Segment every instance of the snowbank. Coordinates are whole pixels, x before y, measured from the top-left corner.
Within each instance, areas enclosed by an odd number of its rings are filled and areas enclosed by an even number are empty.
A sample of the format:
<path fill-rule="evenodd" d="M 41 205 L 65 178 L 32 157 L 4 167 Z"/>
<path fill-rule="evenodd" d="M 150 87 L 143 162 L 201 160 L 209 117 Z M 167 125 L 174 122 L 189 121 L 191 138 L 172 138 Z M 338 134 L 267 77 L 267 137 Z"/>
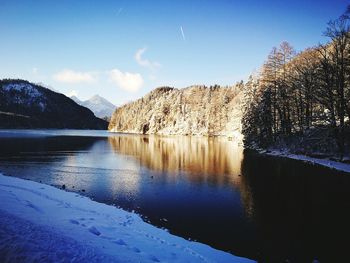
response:
<path fill-rule="evenodd" d="M 276 156 L 289 158 L 297 160 L 299 160 L 313 164 L 317 164 L 337 170 L 346 172 L 350 172 L 350 164 L 343 163 L 326 159 L 322 159 L 310 157 L 303 155 L 293 154 L 286 152 L 277 150 L 273 150 L 271 151 L 260 151 L 261 153 L 266 154 L 272 156 Z"/>
<path fill-rule="evenodd" d="M 250 260 L 238 257 L 225 252 L 217 250 L 203 244 L 186 240 L 170 234 L 164 230 L 155 227 L 143 221 L 138 215 L 110 206 L 96 202 L 75 193 L 66 192 L 53 187 L 21 179 L 0 175 L 0 262 L 7 262 L 127 262 L 253 262 Z"/>

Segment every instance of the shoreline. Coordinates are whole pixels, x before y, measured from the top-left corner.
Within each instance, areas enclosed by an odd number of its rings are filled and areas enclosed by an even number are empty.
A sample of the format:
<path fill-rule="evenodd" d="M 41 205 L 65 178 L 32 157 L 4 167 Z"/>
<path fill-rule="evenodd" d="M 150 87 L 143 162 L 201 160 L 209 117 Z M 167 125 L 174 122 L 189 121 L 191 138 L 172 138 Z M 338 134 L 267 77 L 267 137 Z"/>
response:
<path fill-rule="evenodd" d="M 293 160 L 297 160 L 301 161 L 315 165 L 318 165 L 346 173 L 350 173 L 350 164 L 332 160 L 327 158 L 324 159 L 312 157 L 306 155 L 289 153 L 290 152 L 273 149 L 271 150 L 254 150 L 256 151 L 260 154 L 277 157 L 293 159 Z"/>
<path fill-rule="evenodd" d="M 226 252 L 215 249 L 203 243 L 193 242 L 171 234 L 165 230 L 156 227 L 143 221 L 139 215 L 111 206 L 97 202 L 73 192 L 69 192 L 47 185 L 6 175 L 0 174 L 0 225 L 4 226 L 0 232 L 0 258 L 6 261 L 16 261 L 16 259 L 25 259 L 25 261 L 42 261 L 63 260 L 98 262 L 102 259 L 106 262 L 218 262 L 256 262 L 252 260 L 236 256 Z M 91 254 L 96 256 L 91 258 Z"/>

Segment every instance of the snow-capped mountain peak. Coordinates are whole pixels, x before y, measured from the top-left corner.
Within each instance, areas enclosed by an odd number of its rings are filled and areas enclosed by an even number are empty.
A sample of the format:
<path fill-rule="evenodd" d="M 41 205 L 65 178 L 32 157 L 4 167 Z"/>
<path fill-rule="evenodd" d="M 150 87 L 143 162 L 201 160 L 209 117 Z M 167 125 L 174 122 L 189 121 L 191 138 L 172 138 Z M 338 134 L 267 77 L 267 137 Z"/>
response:
<path fill-rule="evenodd" d="M 98 117 L 103 118 L 107 117 L 110 118 L 114 111 L 116 107 L 116 106 L 104 98 L 96 94 L 97 95 L 95 95 L 89 99 L 84 101 L 81 100 L 75 96 L 71 96 L 70 98 L 79 104 L 90 109 Z"/>

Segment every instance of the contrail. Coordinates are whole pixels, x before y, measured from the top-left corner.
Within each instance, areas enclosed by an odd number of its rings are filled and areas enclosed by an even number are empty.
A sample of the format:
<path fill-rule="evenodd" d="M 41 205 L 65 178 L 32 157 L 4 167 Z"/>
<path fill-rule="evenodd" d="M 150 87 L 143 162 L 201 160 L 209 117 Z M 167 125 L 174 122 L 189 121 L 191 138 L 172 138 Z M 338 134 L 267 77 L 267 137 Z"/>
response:
<path fill-rule="evenodd" d="M 180 28 L 183 40 L 186 41 L 185 35 L 183 29 L 183 28 L 181 25 Z"/>
<path fill-rule="evenodd" d="M 116 15 L 119 16 L 120 14 L 123 10 L 123 8 L 119 8 L 119 10 L 118 10 Z"/>

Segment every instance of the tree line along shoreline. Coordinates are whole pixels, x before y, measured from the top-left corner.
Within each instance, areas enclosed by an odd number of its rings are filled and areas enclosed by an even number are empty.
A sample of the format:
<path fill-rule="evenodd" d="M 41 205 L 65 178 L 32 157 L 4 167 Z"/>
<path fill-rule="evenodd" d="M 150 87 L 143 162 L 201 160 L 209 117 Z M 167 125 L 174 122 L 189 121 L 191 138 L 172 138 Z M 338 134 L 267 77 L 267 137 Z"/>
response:
<path fill-rule="evenodd" d="M 350 5 L 346 12 L 336 19 L 329 22 L 324 33 L 328 40 L 327 44 L 320 44 L 297 53 L 288 42 L 282 42 L 279 47 L 274 47 L 268 56 L 266 61 L 259 72 L 250 76 L 243 88 L 243 102 L 242 131 L 245 147 L 252 149 L 276 149 L 287 150 L 292 153 L 330 157 L 334 157 L 343 162 L 349 157 L 350 134 Z"/>

